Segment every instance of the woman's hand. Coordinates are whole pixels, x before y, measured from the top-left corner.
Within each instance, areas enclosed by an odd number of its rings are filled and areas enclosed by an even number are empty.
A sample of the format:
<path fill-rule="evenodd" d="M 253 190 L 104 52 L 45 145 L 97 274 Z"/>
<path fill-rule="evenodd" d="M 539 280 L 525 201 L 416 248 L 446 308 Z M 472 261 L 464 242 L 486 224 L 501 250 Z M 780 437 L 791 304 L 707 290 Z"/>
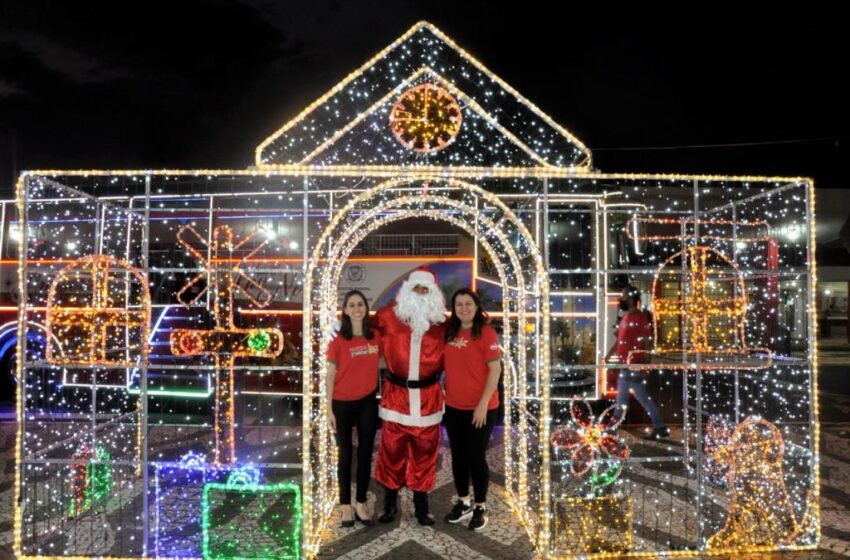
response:
<path fill-rule="evenodd" d="M 474 411 L 472 421 L 473 426 L 476 428 L 482 428 L 485 426 L 487 419 L 487 402 L 482 403 L 484 404 L 479 404 Z"/>
<path fill-rule="evenodd" d="M 334 434 L 336 433 L 337 429 L 336 430 L 336 425 L 335 416 L 330 407 L 329 406 L 327 410 L 328 418 L 328 423 L 331 430 Z"/>

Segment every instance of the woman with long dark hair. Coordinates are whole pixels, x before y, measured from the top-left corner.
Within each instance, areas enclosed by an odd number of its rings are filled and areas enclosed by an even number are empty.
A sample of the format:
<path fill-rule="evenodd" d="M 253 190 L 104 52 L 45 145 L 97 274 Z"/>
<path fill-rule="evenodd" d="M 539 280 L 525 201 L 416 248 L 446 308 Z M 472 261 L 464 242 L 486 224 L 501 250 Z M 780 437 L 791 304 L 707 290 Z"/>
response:
<path fill-rule="evenodd" d="M 459 523 L 471 518 L 468 527 L 473 530 L 481 530 L 487 525 L 486 498 L 489 481 L 489 468 L 486 458 L 486 450 L 496 418 L 499 403 L 497 387 L 501 371 L 501 352 L 497 332 L 489 325 L 478 295 L 473 291 L 465 288 L 456 291 L 452 297 L 451 306 L 452 315 L 447 324 L 444 362 L 446 387 L 444 420 L 449 438 L 452 457 L 452 469 L 458 497 L 457 503 L 445 518 L 448 523 Z M 474 493 L 474 505 L 469 495 L 470 478 Z"/>
<path fill-rule="evenodd" d="M 377 426 L 378 408 L 376 396 L 380 354 L 380 334 L 371 327 L 368 303 L 362 292 L 354 290 L 346 293 L 343 300 L 340 330 L 327 349 L 327 373 L 328 419 L 331 428 L 334 432 L 339 451 L 337 472 L 342 510 L 342 527 L 353 527 L 356 520 L 370 527 L 373 523 L 366 506 L 368 486 L 371 475 L 371 458 Z M 351 501 L 352 429 L 357 426 L 356 504 L 352 509 Z"/>

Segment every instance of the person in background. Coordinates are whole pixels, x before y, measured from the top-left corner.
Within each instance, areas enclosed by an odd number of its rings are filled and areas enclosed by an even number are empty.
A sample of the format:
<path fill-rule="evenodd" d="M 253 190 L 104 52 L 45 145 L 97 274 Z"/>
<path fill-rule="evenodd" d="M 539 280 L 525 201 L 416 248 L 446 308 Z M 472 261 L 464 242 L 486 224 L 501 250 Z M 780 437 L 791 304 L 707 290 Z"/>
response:
<path fill-rule="evenodd" d="M 327 348 L 327 364 L 328 420 L 334 433 L 338 448 L 337 474 L 342 508 L 342 527 L 353 527 L 356 520 L 369 527 L 374 524 L 366 506 L 368 487 L 371 474 L 371 461 L 378 417 L 377 387 L 380 355 L 380 335 L 370 324 L 368 303 L 361 292 L 355 290 L 346 293 L 343 300 L 340 330 Z M 356 425 L 357 431 L 356 503 L 352 509 L 351 502 L 352 430 Z"/>
<path fill-rule="evenodd" d="M 470 519 L 468 529 L 480 531 L 487 525 L 486 499 L 489 481 L 489 468 L 486 458 L 486 450 L 496 418 L 499 404 L 497 387 L 501 372 L 501 352 L 497 332 L 489 325 L 477 294 L 470 289 L 459 289 L 452 297 L 451 308 L 452 314 L 446 326 L 444 360 L 446 392 L 444 421 L 449 439 L 452 458 L 452 469 L 458 500 L 453 509 L 445 517 L 446 522 L 455 524 Z M 474 505 L 469 495 L 470 478 L 473 486 Z"/>
<path fill-rule="evenodd" d="M 620 320 L 617 330 L 617 338 L 605 357 L 607 363 L 615 353 L 619 364 L 640 363 L 648 363 L 648 352 L 651 348 L 652 326 L 649 314 L 640 308 L 641 294 L 637 288 L 631 285 L 624 288 L 619 299 L 620 309 L 626 312 Z M 630 391 L 648 413 L 653 424 L 653 430 L 647 439 L 657 440 L 669 437 L 670 433 L 660 413 L 647 392 L 645 380 L 640 371 L 633 371 L 626 368 L 620 368 L 618 374 L 616 403 L 620 405 L 628 405 Z"/>

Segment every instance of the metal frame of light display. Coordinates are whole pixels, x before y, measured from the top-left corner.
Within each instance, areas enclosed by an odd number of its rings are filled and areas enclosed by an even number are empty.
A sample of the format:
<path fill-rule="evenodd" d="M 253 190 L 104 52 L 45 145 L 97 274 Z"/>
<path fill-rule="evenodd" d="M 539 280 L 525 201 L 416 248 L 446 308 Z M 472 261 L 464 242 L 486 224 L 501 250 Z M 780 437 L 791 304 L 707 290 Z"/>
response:
<path fill-rule="evenodd" d="M 335 450 L 325 416 L 325 350 L 343 265 L 360 242 L 383 225 L 414 217 L 444 222 L 474 238 L 474 281 L 497 291 L 491 311 L 501 328 L 504 355 L 506 491 L 513 510 L 541 557 L 675 555 L 811 548 L 819 541 L 817 385 L 813 183 L 805 178 L 614 174 L 591 172 L 591 153 L 580 142 L 430 24 L 419 23 L 257 147 L 257 167 L 249 170 L 51 170 L 26 172 L 18 181 L 19 331 L 42 334 L 47 304 L 43 289 L 73 259 L 88 255 L 112 256 L 150 278 L 152 317 L 149 359 L 119 364 L 48 363 L 36 343 L 18 336 L 18 420 L 14 550 L 24 558 L 167 555 L 150 521 L 163 488 L 192 525 L 202 524 L 201 484 L 224 484 L 221 473 L 255 464 L 268 488 L 281 488 L 295 476 L 301 478 L 301 555 L 313 558 L 320 548 L 335 496 Z M 176 293 L 212 274 L 214 230 L 229 223 L 241 239 L 271 220 L 291 226 L 288 254 L 278 244 L 226 257 L 225 274 L 245 273 L 263 286 L 294 274 L 304 292 L 301 307 L 267 308 L 239 299 L 227 334 L 239 338 L 241 362 L 229 364 L 228 375 L 296 376 L 291 389 L 245 391 L 290 407 L 269 412 L 276 424 L 251 426 L 253 440 L 237 433 L 233 464 L 215 464 L 213 416 L 183 421 L 176 417 L 216 397 L 215 364 L 198 352 L 168 354 L 168 333 L 216 329 L 212 294 L 188 294 L 182 307 Z M 575 396 L 598 402 L 610 391 L 602 359 L 612 342 L 619 280 L 638 284 L 661 311 L 655 328 L 669 345 L 651 352 L 650 363 L 617 366 L 646 371 L 675 430 L 673 442 L 643 449 L 629 429 L 639 418 L 593 419 L 594 409 L 576 416 Z M 425 82 L 444 88 L 463 106 L 463 123 L 451 142 L 426 155 L 407 149 L 391 132 L 387 118 L 400 94 Z M 103 471 L 109 463 L 111 495 L 68 519 L 71 490 L 97 486 L 85 473 Z M 298 364 L 270 363 L 269 341 L 256 333 L 283 331 L 284 342 L 298 337 L 292 321 L 300 322 L 303 351 Z M 714 296 L 730 305 L 710 307 L 699 329 L 699 345 L 689 344 L 689 328 L 672 314 Z M 729 267 L 691 267 L 683 257 L 704 246 L 722 255 Z M 727 521 L 730 506 L 760 517 L 764 525 L 746 534 Z M 782 479 L 782 507 L 771 510 L 753 489 Z M 191 225 L 208 248 L 187 256 L 176 234 Z M 782 308 L 801 337 L 790 341 L 769 316 Z M 267 438 L 281 443 L 280 452 L 257 451 Z M 562 237 L 578 244 L 580 255 L 557 244 Z M 261 420 L 268 409 L 264 403 L 248 411 Z M 182 492 L 180 475 L 197 485 Z"/>

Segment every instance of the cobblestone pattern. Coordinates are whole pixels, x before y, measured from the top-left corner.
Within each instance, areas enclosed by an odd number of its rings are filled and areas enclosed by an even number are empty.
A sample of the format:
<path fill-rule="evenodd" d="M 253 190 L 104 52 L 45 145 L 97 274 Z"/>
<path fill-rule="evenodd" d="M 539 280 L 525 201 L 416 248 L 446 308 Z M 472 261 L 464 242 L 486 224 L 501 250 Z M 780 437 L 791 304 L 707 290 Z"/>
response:
<path fill-rule="evenodd" d="M 431 506 L 438 523 L 433 527 L 420 527 L 413 517 L 412 495 L 406 491 L 402 492 L 400 501 L 401 513 L 394 523 L 366 528 L 359 525 L 351 529 L 341 529 L 337 510 L 323 548 L 322 558 L 407 560 L 439 558 L 488 559 L 533 559 L 533 550 L 524 531 L 515 520 L 507 504 L 503 487 L 501 438 L 494 436 L 492 447 L 488 453 L 493 471 L 488 502 L 490 521 L 483 532 L 472 532 L 462 525 L 448 525 L 441 519 L 451 507 L 455 494 L 451 474 L 450 455 L 445 441 L 438 466 L 437 487 L 431 495 Z M 850 556 L 850 423 L 823 425 L 821 431 L 821 510 L 822 534 L 820 550 L 812 552 L 752 555 L 759 559 L 829 559 Z M 3 422 L 0 426 L 0 560 L 12 557 L 12 526 L 14 487 L 14 460 L 15 424 Z M 663 478 L 673 487 L 678 482 L 676 474 L 647 466 L 632 470 L 635 484 L 648 484 Z M 652 530 L 641 536 L 641 527 L 636 526 L 635 545 L 643 549 L 651 544 L 644 536 L 652 537 Z M 672 539 L 687 527 L 678 528 L 674 517 L 670 516 L 664 519 Z M 369 496 L 369 507 L 374 512 L 381 496 L 374 481 Z M 105 531 L 106 542 L 94 547 L 108 549 L 110 531 Z"/>

